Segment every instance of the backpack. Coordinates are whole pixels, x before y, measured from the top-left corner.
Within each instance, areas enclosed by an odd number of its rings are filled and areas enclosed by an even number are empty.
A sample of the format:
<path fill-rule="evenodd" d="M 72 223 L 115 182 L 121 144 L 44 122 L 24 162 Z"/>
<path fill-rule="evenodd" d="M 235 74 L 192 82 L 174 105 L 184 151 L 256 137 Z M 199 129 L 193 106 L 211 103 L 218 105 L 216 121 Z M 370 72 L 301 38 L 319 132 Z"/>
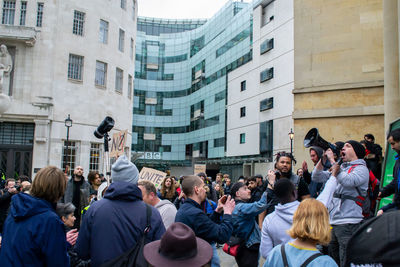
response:
<path fill-rule="evenodd" d="M 311 262 L 315 259 L 323 255 L 324 254 L 318 252 L 312 255 L 303 262 L 300 267 L 305 267 Z M 284 265 L 284 267 L 289 267 L 289 266 L 285 250 L 285 244 L 282 244 L 281 247 L 281 252 L 282 258 Z"/>
<path fill-rule="evenodd" d="M 369 178 L 368 187 L 367 191 L 365 195 L 362 194 L 360 188 L 356 187 L 357 193 L 358 191 L 359 196 L 355 197 L 342 194 L 335 193 L 333 196 L 342 199 L 349 199 L 355 201 L 357 205 L 359 205 L 362 209 L 362 213 L 364 218 L 368 218 L 374 215 L 376 204 L 376 200 L 378 196 L 379 192 L 379 185 L 380 183 L 371 170 L 369 170 Z M 348 173 L 349 173 L 359 164 L 355 164 L 349 168 Z"/>
<path fill-rule="evenodd" d="M 151 225 L 151 219 L 152 211 L 150 206 L 146 203 L 146 217 L 147 219 L 146 226 L 141 237 L 137 242 L 134 247 L 125 252 L 121 255 L 102 264 L 101 267 L 112 267 L 116 266 L 123 267 L 145 267 L 149 266 L 143 255 L 143 250 L 145 243 L 147 233 L 150 231 Z"/>

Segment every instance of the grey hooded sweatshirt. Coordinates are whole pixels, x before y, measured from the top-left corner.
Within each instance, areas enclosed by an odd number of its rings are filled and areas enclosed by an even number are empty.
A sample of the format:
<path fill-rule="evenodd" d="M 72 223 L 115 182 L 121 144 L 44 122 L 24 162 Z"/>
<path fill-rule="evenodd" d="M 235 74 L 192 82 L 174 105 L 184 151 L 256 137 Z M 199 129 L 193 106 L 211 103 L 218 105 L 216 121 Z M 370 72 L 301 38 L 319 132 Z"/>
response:
<path fill-rule="evenodd" d="M 293 216 L 300 202 L 296 200 L 292 202 L 284 204 L 285 205 L 279 204 L 275 207 L 275 211 L 267 216 L 264 220 L 262 227 L 262 234 L 260 248 L 260 252 L 263 257 L 266 258 L 271 250 L 276 246 L 280 244 L 288 242 L 293 239 L 285 232 L 292 226 L 293 220 Z"/>
<path fill-rule="evenodd" d="M 328 180 L 336 180 L 337 184 L 332 182 L 325 190 L 330 190 L 331 185 L 336 187 L 331 189 L 333 189 L 335 195 L 327 201 L 317 198 L 327 206 L 330 217 L 330 222 L 332 225 L 357 224 L 363 220 L 362 209 L 354 200 L 348 199 L 338 198 L 337 195 L 345 195 L 353 197 L 359 196 L 358 190 L 365 197 L 368 188 L 369 178 L 369 171 L 364 160 L 358 159 L 351 162 L 346 162 L 341 165 L 339 174 L 335 177 L 331 176 L 330 172 L 318 170 L 315 167 L 312 173 L 312 180 L 318 182 L 324 182 Z"/>
<path fill-rule="evenodd" d="M 172 224 L 175 222 L 175 218 L 177 211 L 176 207 L 168 200 L 160 200 L 160 202 L 154 206 L 159 212 L 162 218 L 165 228 L 166 229 Z"/>

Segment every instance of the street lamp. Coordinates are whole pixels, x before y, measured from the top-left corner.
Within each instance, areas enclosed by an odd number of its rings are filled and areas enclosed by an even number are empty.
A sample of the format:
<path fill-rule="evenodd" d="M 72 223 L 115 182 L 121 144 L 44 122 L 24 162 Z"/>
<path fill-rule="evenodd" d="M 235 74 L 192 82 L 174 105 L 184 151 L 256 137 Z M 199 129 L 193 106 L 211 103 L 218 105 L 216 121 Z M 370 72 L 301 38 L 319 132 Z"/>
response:
<path fill-rule="evenodd" d="M 67 171 L 67 167 L 69 152 L 69 128 L 73 126 L 72 125 L 73 122 L 70 117 L 70 114 L 68 114 L 68 116 L 65 120 L 65 126 L 67 129 L 66 146 L 66 158 L 65 167 L 66 173 Z"/>
<path fill-rule="evenodd" d="M 293 157 L 293 145 L 294 133 L 291 127 L 291 130 L 288 135 L 289 135 L 290 141 L 290 152 Z"/>

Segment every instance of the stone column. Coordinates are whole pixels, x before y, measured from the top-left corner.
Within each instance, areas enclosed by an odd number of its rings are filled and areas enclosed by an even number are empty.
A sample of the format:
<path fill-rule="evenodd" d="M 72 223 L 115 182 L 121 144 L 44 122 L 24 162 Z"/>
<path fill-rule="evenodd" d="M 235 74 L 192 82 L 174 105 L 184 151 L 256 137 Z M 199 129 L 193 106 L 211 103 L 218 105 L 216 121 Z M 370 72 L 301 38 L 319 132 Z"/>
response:
<path fill-rule="evenodd" d="M 399 38 L 398 11 L 399 1 L 383 1 L 384 36 L 384 100 L 385 132 L 387 132 L 389 128 L 389 124 L 396 119 L 400 117 L 400 101 L 399 78 Z"/>

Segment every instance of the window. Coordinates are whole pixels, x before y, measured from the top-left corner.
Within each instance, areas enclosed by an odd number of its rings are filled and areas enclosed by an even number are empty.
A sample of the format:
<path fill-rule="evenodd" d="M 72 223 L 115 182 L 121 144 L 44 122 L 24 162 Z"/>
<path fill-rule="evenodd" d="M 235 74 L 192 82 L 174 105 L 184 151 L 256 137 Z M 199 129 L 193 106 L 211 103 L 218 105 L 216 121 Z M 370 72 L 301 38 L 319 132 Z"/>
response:
<path fill-rule="evenodd" d="M 240 144 L 244 144 L 245 142 L 245 138 L 246 140 L 245 135 L 245 133 L 241 133 L 240 136 Z"/>
<path fill-rule="evenodd" d="M 225 145 L 225 138 L 224 137 L 220 138 L 214 139 L 214 147 L 224 147 Z"/>
<path fill-rule="evenodd" d="M 132 94 L 133 84 L 132 75 L 128 75 L 128 98 L 131 99 L 132 99 Z"/>
<path fill-rule="evenodd" d="M 120 4 L 121 8 L 126 10 L 126 0 L 121 0 Z"/>
<path fill-rule="evenodd" d="M 274 1 L 270 1 L 267 5 L 262 8 L 262 20 L 261 27 L 265 26 L 267 24 L 274 19 L 273 10 L 274 12 Z"/>
<path fill-rule="evenodd" d="M 217 102 L 221 100 L 225 99 L 225 95 L 226 95 L 225 91 L 222 91 L 216 94 L 215 95 L 215 102 Z"/>
<path fill-rule="evenodd" d="M 121 29 L 119 29 L 119 40 L 118 47 L 119 51 L 124 52 L 124 46 L 125 32 Z"/>
<path fill-rule="evenodd" d="M 245 91 L 246 89 L 246 81 L 242 81 L 241 84 L 241 91 Z"/>
<path fill-rule="evenodd" d="M 265 154 L 266 154 L 270 157 L 272 157 L 273 145 L 273 120 L 271 120 L 260 123 L 260 153 Z"/>
<path fill-rule="evenodd" d="M 36 26 L 38 27 L 42 27 L 43 15 L 44 3 L 38 3 L 37 6 L 37 19 Z"/>
<path fill-rule="evenodd" d="M 107 44 L 108 40 L 108 32 L 109 24 L 108 22 L 104 20 L 100 20 L 99 38 L 99 41 L 102 43 Z"/>
<path fill-rule="evenodd" d="M 130 45 L 130 57 L 133 61 L 134 53 L 134 42 L 133 38 L 131 38 Z"/>
<path fill-rule="evenodd" d="M 241 107 L 240 110 L 240 117 L 245 117 L 246 115 L 246 107 Z"/>
<path fill-rule="evenodd" d="M 21 1 L 20 16 L 20 25 L 24 26 L 26 22 L 26 18 L 27 2 L 25 1 Z"/>
<path fill-rule="evenodd" d="M 100 163 L 101 148 L 101 144 L 97 143 L 91 143 L 90 154 L 90 158 L 89 171 L 99 171 Z"/>
<path fill-rule="evenodd" d="M 265 99 L 260 102 L 260 111 L 264 111 L 270 109 L 274 108 L 273 107 L 273 97 Z"/>
<path fill-rule="evenodd" d="M 84 22 L 85 13 L 78 11 L 75 10 L 74 12 L 73 29 L 73 34 L 74 34 L 78 35 L 83 36 Z"/>
<path fill-rule="evenodd" d="M 267 69 L 261 72 L 260 75 L 260 82 L 264 82 L 273 78 L 274 69 L 273 67 L 268 69 Z"/>
<path fill-rule="evenodd" d="M 2 24 L 5 24 L 14 25 L 15 8 L 16 4 L 15 0 L 13 1 L 8 1 L 4 0 L 3 5 Z"/>
<path fill-rule="evenodd" d="M 76 156 L 78 147 L 77 146 L 77 142 L 73 141 L 68 141 L 64 140 L 63 144 L 62 163 L 62 168 L 64 172 L 67 164 L 69 167 L 69 171 L 68 175 L 70 175 L 72 174 L 74 169 L 75 169 L 76 160 Z M 67 146 L 68 144 L 68 148 Z"/>
<path fill-rule="evenodd" d="M 268 39 L 263 42 L 260 46 L 260 54 L 263 54 L 269 51 L 274 48 L 274 39 L 272 38 L 270 39 Z"/>
<path fill-rule="evenodd" d="M 95 85 L 104 87 L 106 86 L 107 68 L 107 63 L 102 62 L 100 61 L 96 61 L 96 65 L 95 80 Z"/>
<path fill-rule="evenodd" d="M 76 55 L 72 54 L 69 55 L 68 74 L 68 78 L 70 79 L 82 81 L 83 61 L 84 60 L 83 56 Z"/>
<path fill-rule="evenodd" d="M 119 68 L 116 68 L 116 72 L 115 87 L 115 91 L 120 92 L 118 93 L 122 93 L 123 87 L 123 70 Z"/>

